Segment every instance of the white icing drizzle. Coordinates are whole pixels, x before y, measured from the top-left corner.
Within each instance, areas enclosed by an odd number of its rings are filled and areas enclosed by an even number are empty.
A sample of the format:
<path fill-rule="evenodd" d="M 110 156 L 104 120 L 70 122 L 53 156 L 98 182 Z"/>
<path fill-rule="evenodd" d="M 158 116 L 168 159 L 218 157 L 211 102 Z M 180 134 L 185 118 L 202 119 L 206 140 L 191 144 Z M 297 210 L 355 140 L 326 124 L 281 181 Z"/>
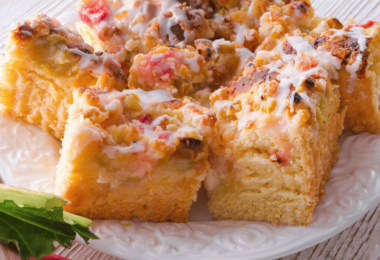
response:
<path fill-rule="evenodd" d="M 84 119 L 82 115 L 80 119 L 80 121 L 82 125 L 80 127 L 76 128 L 75 132 L 76 138 L 75 138 L 73 146 L 76 149 L 73 149 L 73 157 L 75 157 L 79 155 L 90 143 L 94 141 L 97 142 L 102 142 L 104 136 L 103 136 L 101 131 L 96 127 L 91 125 L 87 125 L 83 123 Z"/>
<path fill-rule="evenodd" d="M 246 109 L 243 111 L 244 115 L 240 120 L 239 118 L 238 125 L 238 130 L 241 130 L 246 127 L 249 122 L 253 122 L 254 121 L 258 118 L 264 114 L 262 112 L 258 110 L 259 111 L 250 112 L 249 109 Z"/>
<path fill-rule="evenodd" d="M 365 35 L 364 30 L 364 28 L 360 27 L 354 27 L 348 30 L 349 31 L 341 30 L 331 29 L 332 32 L 334 32 L 334 36 L 340 36 L 344 35 L 345 36 L 354 38 L 358 40 L 359 48 L 360 52 L 357 56 L 355 62 L 351 65 L 346 65 L 346 69 L 348 73 L 349 72 L 351 76 L 349 82 L 347 91 L 348 93 L 352 93 L 355 87 L 355 85 L 354 81 L 357 77 L 357 72 L 359 69 L 363 61 L 363 53 L 365 52 L 367 45 L 367 39 L 372 38 L 372 35 Z"/>
<path fill-rule="evenodd" d="M 110 103 L 105 106 L 105 110 L 111 111 L 115 111 L 119 109 L 120 106 L 121 108 L 121 104 L 119 100 L 115 99 L 110 102 L 112 103 Z"/>
<path fill-rule="evenodd" d="M 175 98 L 174 98 L 170 92 L 164 90 L 160 90 L 146 91 L 139 89 L 135 89 L 133 90 L 125 90 L 121 93 L 133 93 L 139 96 L 140 100 L 140 103 L 143 109 L 144 109 L 153 104 L 157 104 L 163 102 L 171 101 L 177 99 Z"/>
<path fill-rule="evenodd" d="M 190 65 L 189 66 L 189 67 L 194 73 L 198 73 L 200 70 L 200 66 L 198 62 L 198 59 L 201 57 L 199 56 L 201 55 L 197 54 L 192 58 L 185 58 L 184 60 L 184 64 Z"/>
<path fill-rule="evenodd" d="M 159 124 L 163 121 L 161 120 L 168 119 L 170 120 L 171 118 L 167 115 L 163 115 L 159 117 L 154 120 L 151 125 L 152 127 L 153 128 L 159 125 L 161 125 Z"/>
<path fill-rule="evenodd" d="M 281 117 L 284 110 L 287 106 L 286 102 L 285 102 L 290 93 L 290 86 L 292 85 L 295 87 L 300 86 L 306 79 L 308 77 L 321 70 L 321 67 L 319 66 L 306 71 L 301 71 L 295 68 L 291 64 L 287 64 L 281 71 L 280 76 L 280 83 L 276 93 L 275 98 L 277 102 L 276 108 L 275 108 L 274 112 L 276 116 Z M 306 103 L 311 104 L 307 95 L 304 95 L 305 98 L 303 99 Z"/>
<path fill-rule="evenodd" d="M 357 39 L 358 41 L 359 47 L 361 49 L 359 50 L 364 52 L 366 48 L 367 39 L 373 37 L 370 35 L 365 35 L 364 32 L 364 28 L 360 27 L 353 27 L 347 31 L 343 30 L 331 29 L 330 31 L 334 32 L 334 36 L 341 36 L 343 35 Z"/>
<path fill-rule="evenodd" d="M 294 112 L 294 102 L 295 90 L 290 93 L 290 87 L 298 88 L 306 79 L 314 74 L 319 73 L 323 71 L 331 77 L 337 77 L 337 70 L 341 68 L 341 61 L 325 49 L 320 47 L 316 50 L 311 46 L 307 40 L 299 36 L 291 36 L 287 35 L 286 38 L 293 49 L 297 50 L 297 55 L 282 55 L 283 60 L 278 60 L 263 66 L 269 69 L 268 73 L 275 72 L 279 73 L 278 77 L 280 82 L 274 97 L 276 101 L 276 106 L 273 112 L 276 117 L 281 117 L 284 110 L 287 106 L 286 100 L 290 96 L 290 111 Z M 243 112 L 244 116 L 239 120 L 238 129 L 240 130 L 244 128 L 248 122 L 256 120 L 259 116 L 265 114 L 259 110 L 254 112 L 247 110 Z M 318 65 L 305 71 L 300 70 L 296 68 L 297 64 L 302 63 L 301 53 L 309 55 L 315 59 Z M 315 104 L 312 103 L 309 96 L 305 93 L 299 91 L 299 95 L 306 104 L 310 107 L 311 111 L 315 116 L 316 113 Z M 265 51 L 259 51 L 257 55 L 267 56 L 272 54 Z M 270 98 L 265 102 L 261 102 L 261 107 L 268 105 L 273 100 Z M 216 106 L 217 108 L 226 104 L 228 102 L 216 101 Z M 324 90 L 327 82 L 323 79 L 320 79 L 319 82 Z M 264 86 L 260 86 L 258 91 L 261 96 L 264 92 Z M 277 45 L 276 50 L 282 50 Z M 267 78 L 265 84 L 268 80 Z"/>
<path fill-rule="evenodd" d="M 117 152 L 120 153 L 124 154 L 131 153 L 136 153 L 145 152 L 146 148 L 144 143 L 140 142 L 135 142 L 137 143 L 133 143 L 129 146 L 125 147 L 109 145 L 104 145 L 103 150 L 103 151 L 107 156 L 109 158 L 115 158 Z"/>
<path fill-rule="evenodd" d="M 309 43 L 309 42 L 302 37 L 300 36 L 291 36 L 287 35 L 286 38 L 287 40 L 293 48 L 294 49 L 298 52 L 296 53 L 307 53 L 312 54 L 316 51 L 315 50 Z"/>
<path fill-rule="evenodd" d="M 219 53 L 220 47 L 220 45 L 229 45 L 233 44 L 231 42 L 224 39 L 219 39 L 212 42 L 212 48 L 216 51 L 214 52 Z"/>
<path fill-rule="evenodd" d="M 238 54 L 240 61 L 240 65 L 235 74 L 235 76 L 240 76 L 245 67 L 248 63 L 254 60 L 255 56 L 249 49 L 245 48 L 237 48 L 236 51 Z"/>
<path fill-rule="evenodd" d="M 235 23 L 234 24 L 234 31 L 236 34 L 234 43 L 235 42 L 243 45 L 245 41 L 245 40 L 250 41 L 255 40 L 252 38 L 254 37 L 249 34 L 251 29 L 246 26 L 245 24 Z"/>
<path fill-rule="evenodd" d="M 227 100 L 216 100 L 218 101 L 214 102 L 213 107 L 215 109 L 218 111 L 220 111 L 225 107 L 230 107 L 234 105 L 234 102 L 231 102 Z"/>
<path fill-rule="evenodd" d="M 319 47 L 314 54 L 318 57 L 331 63 L 332 66 L 337 70 L 339 70 L 341 67 L 341 60 L 338 58 L 332 55 L 333 54 L 324 48 L 323 47 Z"/>
<path fill-rule="evenodd" d="M 338 76 L 337 72 L 341 67 L 341 61 L 324 48 L 320 47 L 316 50 L 311 46 L 307 40 L 300 36 L 291 36 L 287 35 L 286 38 L 290 45 L 297 51 L 297 55 L 295 55 L 293 60 L 297 63 L 301 53 L 306 53 L 318 58 L 318 65 L 311 69 L 303 72 L 295 69 L 290 63 L 281 70 L 280 71 L 271 65 L 267 66 L 273 71 L 280 72 L 280 84 L 276 94 L 277 105 L 275 111 L 276 116 L 280 116 L 287 105 L 285 101 L 287 97 L 291 94 L 291 98 L 290 103 L 292 112 L 293 111 L 294 97 L 294 93 L 289 93 L 291 84 L 295 87 L 300 86 L 305 79 L 320 70 L 325 71 L 330 77 L 335 78 Z M 315 109 L 308 96 L 304 94 L 299 93 L 304 102 L 308 104 L 315 115 Z M 289 55 L 284 55 L 286 60 L 289 60 Z M 322 80 L 321 81 L 323 87 L 327 83 Z"/>
<path fill-rule="evenodd" d="M 94 71 L 102 71 L 103 69 L 103 65 L 100 61 L 100 59 L 98 56 L 91 54 L 82 52 L 82 51 L 77 48 L 72 48 L 67 51 L 75 54 L 81 56 L 81 59 L 78 65 L 81 69 L 93 67 L 94 69 Z"/>
<path fill-rule="evenodd" d="M 182 116 L 179 117 L 175 114 L 171 116 L 163 114 L 152 121 L 132 119 L 129 113 L 123 114 L 123 103 L 121 102 L 126 95 L 133 94 L 138 96 L 144 113 L 151 113 L 152 109 L 156 109 L 151 105 L 176 99 L 167 91 L 160 90 L 148 91 L 138 90 L 125 90 L 121 92 L 115 91 L 99 95 L 99 102 L 104 105 L 104 111 L 116 111 L 116 113 L 110 114 L 102 112 L 99 108 L 88 104 L 86 98 L 80 98 L 74 95 L 77 105 L 70 107 L 70 115 L 79 113 L 78 127 L 68 129 L 75 129 L 75 138 L 73 152 L 75 157 L 92 142 L 98 142 L 103 144 L 102 154 L 109 158 L 114 158 L 120 155 L 143 153 L 154 161 L 162 157 L 151 144 L 152 140 L 160 139 L 170 146 L 178 144 L 178 138 L 193 138 L 203 141 L 203 136 L 212 132 L 211 127 L 204 124 L 204 120 L 214 112 L 206 110 L 204 114 L 197 112 L 201 108 L 198 104 L 190 102 L 185 105 L 178 110 Z M 85 110 L 86 111 L 95 109 L 107 119 L 107 115 L 116 116 L 110 120 L 115 120 L 113 125 L 125 124 L 130 125 L 134 125 L 139 131 L 140 138 L 134 141 L 127 146 L 113 145 L 114 141 L 107 128 L 103 129 L 99 125 L 90 123 L 89 119 L 84 119 Z M 176 125 L 176 130 L 168 130 L 161 127 L 163 122 Z M 107 176 L 101 174 L 98 181 L 107 183 L 109 181 Z M 107 139 L 110 143 L 104 144 Z M 142 176 L 147 172 L 141 172 Z"/>

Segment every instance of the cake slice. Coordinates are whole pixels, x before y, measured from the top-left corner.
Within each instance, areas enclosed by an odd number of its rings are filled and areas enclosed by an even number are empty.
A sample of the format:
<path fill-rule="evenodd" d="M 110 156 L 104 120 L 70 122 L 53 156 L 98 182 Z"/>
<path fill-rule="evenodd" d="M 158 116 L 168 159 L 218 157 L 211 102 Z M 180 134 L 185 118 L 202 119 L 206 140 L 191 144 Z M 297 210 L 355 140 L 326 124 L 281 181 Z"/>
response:
<path fill-rule="evenodd" d="M 328 51 L 341 62 L 341 66 L 338 71 L 339 73 L 337 79 L 333 81 L 340 86 L 341 94 L 341 106 L 348 108 L 344 125 L 345 129 L 349 129 L 356 133 L 367 131 L 373 133 L 380 133 L 380 120 L 379 99 L 380 56 L 379 52 L 380 46 L 380 25 L 376 22 L 371 21 L 362 25 L 351 25 L 339 30 L 329 30 L 316 37 L 311 44 L 315 49 L 319 50 L 323 49 Z"/>
<path fill-rule="evenodd" d="M 208 156 L 208 140 L 212 137 L 215 120 L 215 113 L 187 100 L 174 99 L 170 92 L 159 90 L 152 91 L 134 90 L 108 93 L 103 91 L 81 88 L 75 91 L 73 104 L 70 108 L 60 160 L 58 164 L 55 193 L 71 201 L 71 205 L 65 206 L 65 211 L 93 218 L 129 219 L 135 217 L 145 221 L 163 221 L 186 222 L 191 204 L 196 200 L 197 192 L 209 169 Z"/>
<path fill-rule="evenodd" d="M 188 46 L 181 48 L 174 45 L 156 47 L 147 54 L 140 54 L 135 57 L 130 71 L 129 84 L 130 89 L 156 90 L 160 89 L 170 91 L 174 96 L 179 97 L 190 96 L 202 103 L 209 99 L 210 93 L 218 88 L 233 77 L 241 74 L 246 64 L 254 59 L 254 55 L 249 50 L 238 44 L 223 40 L 211 41 L 205 39 L 196 41 L 196 50 L 193 46 Z"/>
<path fill-rule="evenodd" d="M 179 1 L 175 0 L 171 1 L 138 0 L 134 1 L 123 0 L 117 1 L 93 0 L 82 0 L 78 5 L 76 9 L 82 22 L 77 25 L 78 30 L 85 40 L 97 49 L 102 51 L 106 50 L 111 53 L 117 53 L 125 47 L 128 52 L 147 53 L 153 47 L 167 43 L 175 43 L 193 44 L 195 39 L 204 38 L 212 38 L 214 34 L 209 25 L 209 21 L 205 17 L 205 11 L 201 8 L 208 4 L 207 1 L 196 1 L 197 5 L 192 1 Z"/>
<path fill-rule="evenodd" d="M 36 125 L 60 139 L 63 138 L 68 106 L 72 103 L 72 93 L 74 89 L 81 87 L 89 87 L 108 91 L 124 89 L 127 85 L 125 76 L 116 60 L 109 54 L 105 53 L 97 55 L 93 54 L 93 48 L 84 42 L 80 35 L 62 27 L 58 20 L 40 14 L 31 19 L 19 24 L 10 33 L 6 48 L 6 54 L 1 64 L 0 101 L 0 106 L 2 114 L 9 114 L 16 119 L 21 119 Z"/>
<path fill-rule="evenodd" d="M 342 129 L 345 111 L 339 111 L 340 101 L 339 87 L 331 82 L 335 69 L 330 62 L 318 53 L 298 53 L 290 62 L 282 58 L 282 52 L 273 51 L 256 57 L 255 62 L 249 64 L 239 79 L 228 82 L 226 87 L 215 91 L 211 97 L 211 104 L 217 115 L 216 136 L 212 145 L 214 152 L 210 160 L 211 168 L 206 180 L 206 188 L 210 196 L 209 207 L 215 219 L 228 219 L 266 221 L 276 224 L 307 225 L 311 222 L 316 205 L 325 194 L 324 188 L 332 167 L 336 161 L 339 149 L 337 141 Z"/>

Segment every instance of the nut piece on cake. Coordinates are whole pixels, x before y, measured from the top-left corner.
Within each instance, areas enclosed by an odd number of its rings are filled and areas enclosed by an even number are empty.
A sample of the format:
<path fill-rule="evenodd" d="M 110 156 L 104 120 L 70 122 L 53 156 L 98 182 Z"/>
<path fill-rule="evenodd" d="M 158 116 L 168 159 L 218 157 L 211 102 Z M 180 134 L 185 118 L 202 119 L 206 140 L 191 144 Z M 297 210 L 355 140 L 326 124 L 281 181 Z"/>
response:
<path fill-rule="evenodd" d="M 79 87 L 90 87 L 108 91 L 124 89 L 127 84 L 125 76 L 116 60 L 110 54 L 104 53 L 99 56 L 93 54 L 93 48 L 84 43 L 80 35 L 62 27 L 58 20 L 40 14 L 31 19 L 19 24 L 10 33 L 6 48 L 6 55 L 1 64 L 1 72 L 2 80 L 0 84 L 0 90 L 2 94 L 0 98 L 1 113 L 9 114 L 14 118 L 22 119 L 36 125 L 60 139 L 63 138 L 63 134 L 67 117 L 67 108 L 72 102 L 72 91 Z"/>
<path fill-rule="evenodd" d="M 340 86 L 341 94 L 341 108 L 347 107 L 347 112 L 344 125 L 346 129 L 350 129 L 356 133 L 367 131 L 374 133 L 380 133 L 380 120 L 379 99 L 380 55 L 379 51 L 380 47 L 380 25 L 376 22 L 371 21 L 362 25 L 352 25 L 340 30 L 329 30 L 316 37 L 311 44 L 316 50 L 327 50 L 342 63 L 338 71 L 339 73 L 338 79 L 333 81 Z"/>
<path fill-rule="evenodd" d="M 62 155 L 57 168 L 56 188 L 55 193 L 69 200 L 73 203 L 65 207 L 66 211 L 93 218 L 129 219 L 135 217 L 145 221 L 163 221 L 186 222 L 191 204 L 196 200 L 197 192 L 209 169 L 208 156 L 208 140 L 212 137 L 214 124 L 216 120 L 215 113 L 187 100 L 175 99 L 168 91 L 158 90 L 146 92 L 140 89 L 109 93 L 96 90 L 82 88 L 75 91 L 73 104 L 69 110 L 69 117 L 63 141 Z"/>
<path fill-rule="evenodd" d="M 315 208 L 324 195 L 324 188 L 332 167 L 336 161 L 339 149 L 337 141 L 343 127 L 344 111 L 339 111 L 340 98 L 339 86 L 331 84 L 331 78 L 336 74 L 335 67 L 308 44 L 310 52 L 296 54 L 290 62 L 286 61 L 287 56 L 280 52 L 259 52 L 254 62 L 249 64 L 239 79 L 227 83 L 227 87 L 214 92 L 211 97 L 211 105 L 217 112 L 216 137 L 212 145 L 215 155 L 210 159 L 211 169 L 206 180 L 206 185 L 210 198 L 209 207 L 216 219 L 227 219 L 268 221 L 275 224 L 308 225 L 312 219 Z M 288 37 L 289 42 L 298 42 L 301 36 Z"/>

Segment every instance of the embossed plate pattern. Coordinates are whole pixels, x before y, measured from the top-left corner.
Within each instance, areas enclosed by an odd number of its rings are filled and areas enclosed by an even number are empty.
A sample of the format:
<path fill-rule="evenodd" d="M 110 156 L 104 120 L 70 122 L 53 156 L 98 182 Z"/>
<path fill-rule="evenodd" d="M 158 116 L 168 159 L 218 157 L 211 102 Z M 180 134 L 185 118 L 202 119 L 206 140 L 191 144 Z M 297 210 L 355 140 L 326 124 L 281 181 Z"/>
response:
<path fill-rule="evenodd" d="M 91 229 L 102 239 L 91 242 L 90 246 L 102 251 L 122 258 L 135 259 L 272 259 L 291 254 L 316 244 L 331 237 L 355 222 L 380 201 L 380 136 L 365 133 L 360 135 L 343 137 L 340 140 L 341 147 L 340 160 L 334 167 L 326 187 L 327 192 L 325 197 L 317 208 L 312 222 L 308 227 L 274 226 L 267 223 L 240 221 L 209 221 L 211 217 L 206 205 L 207 197 L 204 190 L 200 192 L 198 201 L 194 204 L 190 213 L 190 222 L 186 224 L 166 223 L 149 223 L 137 221 L 96 220 Z M 7 117 L 0 117 L 0 176 L 6 184 L 48 192 L 52 192 L 54 188 L 55 167 L 59 157 L 60 142 L 36 127 L 25 123 L 16 122 Z M 7 14 L 10 18 L 0 25 L 1 32 L 0 37 L 4 40 L 9 27 L 10 20 L 21 17 L 21 13 L 36 13 L 44 10 L 51 15 L 58 15 L 63 10 L 72 10 L 74 0 L 44 1 L 32 0 L 27 3 L 36 5 L 29 9 L 19 3 L 20 8 L 14 8 Z M 125 226 L 124 223 L 131 223 L 130 227 Z"/>

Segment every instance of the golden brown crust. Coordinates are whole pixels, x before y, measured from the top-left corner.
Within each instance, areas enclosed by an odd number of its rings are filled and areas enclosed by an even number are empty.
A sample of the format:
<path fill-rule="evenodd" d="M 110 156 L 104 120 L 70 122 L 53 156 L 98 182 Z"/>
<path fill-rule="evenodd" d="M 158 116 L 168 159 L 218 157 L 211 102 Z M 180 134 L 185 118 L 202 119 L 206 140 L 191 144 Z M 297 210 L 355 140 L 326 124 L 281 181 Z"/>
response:
<path fill-rule="evenodd" d="M 125 75 L 114 57 L 106 53 L 98 56 L 93 54 L 93 48 L 84 42 L 78 34 L 62 27 L 56 19 L 41 14 L 18 25 L 10 34 L 7 45 L 7 55 L 2 64 L 2 78 L 5 84 L 1 86 L 3 94 L 1 102 L 4 106 L 1 112 L 10 114 L 13 118 L 21 119 L 34 124 L 58 138 L 63 138 L 64 129 L 67 117 L 67 108 L 72 102 L 72 90 L 82 87 L 90 87 L 101 90 L 111 91 L 125 89 L 127 82 Z"/>

